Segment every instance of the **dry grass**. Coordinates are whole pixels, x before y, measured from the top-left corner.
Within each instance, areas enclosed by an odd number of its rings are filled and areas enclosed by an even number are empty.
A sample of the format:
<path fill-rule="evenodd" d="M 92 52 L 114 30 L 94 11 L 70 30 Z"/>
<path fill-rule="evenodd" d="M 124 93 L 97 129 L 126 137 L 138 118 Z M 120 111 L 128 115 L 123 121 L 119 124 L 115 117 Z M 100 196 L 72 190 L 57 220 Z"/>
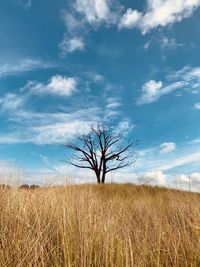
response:
<path fill-rule="evenodd" d="M 132 266 L 200 266 L 200 235 L 199 230 L 194 228 L 193 225 L 200 225 L 200 195 L 164 189 L 126 185 L 113 185 L 99 186 L 85 185 L 83 186 L 69 186 L 65 187 L 30 190 L 21 190 L 13 189 L 0 191 L 0 266 L 4 267 L 21 266 L 43 266 L 47 267 L 74 266 L 81 267 L 98 266 L 111 266 L 115 267 Z"/>

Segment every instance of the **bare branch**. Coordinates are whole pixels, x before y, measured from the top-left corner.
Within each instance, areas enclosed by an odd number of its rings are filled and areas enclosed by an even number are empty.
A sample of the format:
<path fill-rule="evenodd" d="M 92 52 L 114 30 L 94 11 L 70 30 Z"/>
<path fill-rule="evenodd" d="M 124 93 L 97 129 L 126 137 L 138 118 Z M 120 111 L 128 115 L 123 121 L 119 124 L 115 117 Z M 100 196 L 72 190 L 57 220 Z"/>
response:
<path fill-rule="evenodd" d="M 95 127 L 91 127 L 91 131 L 86 135 L 79 136 L 76 143 L 69 143 L 64 146 L 78 154 L 70 161 L 68 163 L 76 167 L 85 169 L 89 169 L 93 170 L 96 176 L 98 183 L 104 183 L 105 179 L 105 175 L 109 172 L 124 168 L 131 165 L 133 162 L 132 158 L 135 154 L 133 150 L 136 144 L 133 142 L 129 142 L 127 143 L 122 134 L 116 134 L 108 127 L 99 124 Z"/>
<path fill-rule="evenodd" d="M 73 163 L 74 162 L 67 161 L 65 162 L 73 166 L 84 169 L 89 169 L 93 170 L 93 168 L 88 166 L 81 165 Z"/>
<path fill-rule="evenodd" d="M 109 172 L 124 168 L 129 166 L 133 164 L 135 161 L 133 162 L 128 162 L 124 164 L 120 165 L 120 164 L 117 166 L 112 168 L 108 168 L 107 171 L 108 174 Z"/>

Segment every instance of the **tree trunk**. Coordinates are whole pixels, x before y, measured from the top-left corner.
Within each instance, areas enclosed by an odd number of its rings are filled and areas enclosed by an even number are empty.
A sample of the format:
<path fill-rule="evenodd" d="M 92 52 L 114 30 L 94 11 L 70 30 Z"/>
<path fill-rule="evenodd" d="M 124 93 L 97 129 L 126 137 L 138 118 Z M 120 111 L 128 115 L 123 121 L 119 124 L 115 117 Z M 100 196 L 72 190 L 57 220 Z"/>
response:
<path fill-rule="evenodd" d="M 104 157 L 103 162 L 103 168 L 102 172 L 101 183 L 104 184 L 105 183 L 106 169 L 106 162 Z"/>
<path fill-rule="evenodd" d="M 104 185 L 105 181 L 105 177 L 106 173 L 105 172 L 102 174 L 102 178 L 101 183 L 103 183 Z"/>
<path fill-rule="evenodd" d="M 96 173 L 97 183 L 100 184 L 101 182 L 100 175 Z"/>

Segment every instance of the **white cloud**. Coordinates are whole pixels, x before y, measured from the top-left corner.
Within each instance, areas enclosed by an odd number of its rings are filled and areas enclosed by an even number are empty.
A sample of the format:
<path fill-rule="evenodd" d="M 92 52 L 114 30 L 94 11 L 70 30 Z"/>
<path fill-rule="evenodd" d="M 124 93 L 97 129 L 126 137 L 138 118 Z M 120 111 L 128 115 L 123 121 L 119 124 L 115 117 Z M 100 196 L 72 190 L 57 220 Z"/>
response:
<path fill-rule="evenodd" d="M 176 179 L 176 183 L 181 184 L 189 184 L 190 180 L 188 175 L 180 174 L 182 175 L 179 175 Z"/>
<path fill-rule="evenodd" d="M 129 8 L 123 16 L 119 25 L 121 24 L 129 9 L 129 13 L 135 14 L 139 13 L 140 14 L 137 18 L 135 22 L 133 18 L 133 22 L 132 26 L 131 23 L 127 23 L 127 26 L 124 22 L 124 27 L 131 28 L 135 28 L 135 27 L 139 28 L 142 32 L 144 34 L 151 30 L 152 29 L 158 27 L 158 26 L 163 27 L 174 23 L 179 22 L 183 19 L 192 15 L 193 11 L 199 7 L 200 5 L 200 0 L 175 0 L 177 1 L 171 0 L 148 0 L 147 2 L 147 6 L 146 11 L 142 14 L 141 14 L 136 10 L 130 10 Z"/>
<path fill-rule="evenodd" d="M 200 78 L 200 67 L 195 67 L 197 68 L 194 68 L 187 74 L 188 78 Z"/>
<path fill-rule="evenodd" d="M 161 81 L 159 82 L 153 81 L 149 81 L 143 86 L 143 90 L 142 88 L 143 93 L 141 97 L 138 101 L 137 103 L 140 104 L 146 104 L 154 102 L 158 100 L 161 96 L 166 95 L 178 89 L 182 88 L 186 85 L 184 81 L 178 81 L 170 84 L 166 86 L 160 86 L 163 85 Z"/>
<path fill-rule="evenodd" d="M 172 142 L 166 142 L 160 145 L 160 153 L 168 153 L 173 152 L 176 148 L 176 144 Z"/>
<path fill-rule="evenodd" d="M 130 29 L 135 27 L 141 19 L 142 15 L 143 14 L 139 12 L 136 10 L 132 10 L 130 7 L 122 17 L 118 26 L 121 30 L 121 28 L 125 28 Z"/>
<path fill-rule="evenodd" d="M 194 108 L 197 110 L 200 110 L 200 102 L 194 104 Z"/>
<path fill-rule="evenodd" d="M 4 97 L 0 98 L 0 102 L 1 110 L 4 111 L 12 110 L 16 110 L 22 107 L 25 101 L 25 97 L 20 96 L 12 93 L 7 93 Z"/>
<path fill-rule="evenodd" d="M 75 10 L 83 15 L 85 20 L 89 23 L 93 25 L 94 24 L 98 24 L 102 22 L 110 23 L 114 21 L 115 17 L 114 13 L 112 13 L 111 8 L 111 1 L 107 0 L 92 0 L 94 1 L 88 0 L 76 0 L 75 4 L 74 5 Z"/>
<path fill-rule="evenodd" d="M 163 86 L 162 81 L 158 81 L 158 82 L 154 80 L 151 80 L 147 82 L 143 85 L 142 91 L 142 95 L 138 102 L 138 104 L 149 103 L 154 102 L 157 98 L 159 94 L 159 92 L 162 87 Z"/>
<path fill-rule="evenodd" d="M 187 66 L 171 74 L 166 77 L 166 85 L 161 81 L 159 81 L 151 80 L 145 83 L 142 88 L 142 94 L 138 100 L 136 102 L 138 105 L 147 104 L 157 101 L 159 98 L 172 92 L 181 89 L 191 93 L 196 93 L 200 91 L 200 67 L 196 67 L 194 68 Z"/>
<path fill-rule="evenodd" d="M 157 82 L 153 80 L 152 80 L 148 82 L 143 86 L 143 88 L 144 92 L 151 96 L 152 96 L 156 95 L 158 90 L 162 88 L 162 83 L 161 81 Z"/>
<path fill-rule="evenodd" d="M 169 24 L 175 23 L 176 22 L 180 22 L 183 18 L 191 16 L 194 10 L 200 5 L 200 1 L 198 0 L 175 0 L 177 1 L 171 0 L 148 0 L 148 6 L 147 11 L 144 15 L 143 19 L 142 19 L 140 27 L 144 33 L 156 27 L 161 26 L 163 27 Z"/>
<path fill-rule="evenodd" d="M 190 178 L 193 184 L 200 184 L 200 173 L 199 173 L 195 172 L 197 173 L 192 173 L 190 176 Z"/>
<path fill-rule="evenodd" d="M 166 178 L 165 174 L 161 171 L 149 171 L 151 172 L 147 172 L 143 175 L 138 178 L 138 182 L 142 184 L 161 185 L 160 186 L 166 185 Z"/>
<path fill-rule="evenodd" d="M 176 183 L 178 184 L 182 184 L 187 185 L 193 187 L 198 185 L 199 187 L 200 183 L 200 173 L 198 172 L 194 172 L 196 173 L 186 174 L 182 174 L 177 176 L 176 179 Z"/>
<path fill-rule="evenodd" d="M 64 56 L 67 54 L 65 53 L 71 53 L 75 51 L 83 51 L 85 47 L 85 45 L 84 41 L 82 37 L 74 37 L 69 39 L 65 38 L 64 38 L 62 42 L 60 43 L 59 48 L 61 49 L 63 57 Z"/>
<path fill-rule="evenodd" d="M 58 75 L 54 75 L 56 76 L 52 76 L 50 80 L 47 84 L 42 83 L 33 81 L 28 82 L 28 83 L 23 89 L 23 90 L 27 89 L 30 90 L 31 93 L 39 95 L 46 95 L 44 94 L 63 96 L 69 96 L 73 94 L 76 90 L 78 82 L 76 78 L 69 77 Z"/>
<path fill-rule="evenodd" d="M 35 71 L 33 70 L 41 69 L 52 68 L 54 65 L 50 63 L 44 62 L 40 60 L 32 59 L 28 59 L 28 58 L 26 59 L 18 60 L 18 61 L 11 63 L 4 63 L 0 64 L 0 78 L 16 75 L 26 72 Z"/>

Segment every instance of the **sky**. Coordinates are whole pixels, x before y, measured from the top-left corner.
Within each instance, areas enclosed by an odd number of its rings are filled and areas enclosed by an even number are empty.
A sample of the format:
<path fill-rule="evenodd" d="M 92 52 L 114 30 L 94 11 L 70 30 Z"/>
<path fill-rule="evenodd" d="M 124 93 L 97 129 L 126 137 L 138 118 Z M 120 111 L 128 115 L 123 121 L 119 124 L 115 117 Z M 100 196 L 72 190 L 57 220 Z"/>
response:
<path fill-rule="evenodd" d="M 102 121 L 123 132 L 125 136 L 138 139 L 139 143 L 136 149 L 136 161 L 133 166 L 111 175 L 108 181 L 159 184 L 157 185 L 187 184 L 200 185 L 200 37 L 200 0 L 59 0 L 55 1 L 39 0 L 5 0 L 0 2 L 0 165 L 1 177 L 22 177 L 28 182 L 53 181 L 57 179 L 69 179 L 75 182 L 87 182 L 94 181 L 92 174 L 65 165 L 63 161 L 67 153 L 63 147 L 66 140 L 74 140 L 78 134 L 87 134 L 90 124 Z"/>

